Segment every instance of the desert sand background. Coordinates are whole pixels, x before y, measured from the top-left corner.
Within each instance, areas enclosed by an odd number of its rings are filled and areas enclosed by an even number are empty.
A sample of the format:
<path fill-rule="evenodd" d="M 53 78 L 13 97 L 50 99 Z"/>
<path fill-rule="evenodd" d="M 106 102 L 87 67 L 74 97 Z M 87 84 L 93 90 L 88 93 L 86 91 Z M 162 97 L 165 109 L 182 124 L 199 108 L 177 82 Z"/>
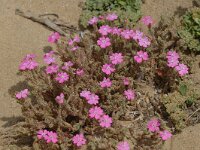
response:
<path fill-rule="evenodd" d="M 20 105 L 18 105 L 15 99 L 9 94 L 9 90 L 14 86 L 20 90 L 21 86 L 18 83 L 24 79 L 18 76 L 17 77 L 18 66 L 20 62 L 24 55 L 28 53 L 34 53 L 38 55 L 38 60 L 42 58 L 43 52 L 43 47 L 50 45 L 47 41 L 48 35 L 52 32 L 43 26 L 39 24 L 23 18 L 19 16 L 15 15 L 15 9 L 18 8 L 25 11 L 30 10 L 30 11 L 38 14 L 53 13 L 58 14 L 61 19 L 75 26 L 78 26 L 78 21 L 81 10 L 78 4 L 84 0 L 0 0 L 0 86 L 0 132 L 11 126 L 20 119 Z M 159 20 L 161 15 L 169 16 L 174 14 L 178 9 L 184 10 L 184 9 L 192 6 L 192 0 L 146 0 L 146 4 L 143 5 L 142 10 L 145 15 L 151 15 L 155 20 Z M 169 141 L 165 145 L 164 150 L 200 150 L 200 125 L 195 125 L 197 126 L 187 128 L 180 134 L 175 136 Z M 0 150 L 2 149 L 1 147 L 1 141 L 0 143 Z"/>

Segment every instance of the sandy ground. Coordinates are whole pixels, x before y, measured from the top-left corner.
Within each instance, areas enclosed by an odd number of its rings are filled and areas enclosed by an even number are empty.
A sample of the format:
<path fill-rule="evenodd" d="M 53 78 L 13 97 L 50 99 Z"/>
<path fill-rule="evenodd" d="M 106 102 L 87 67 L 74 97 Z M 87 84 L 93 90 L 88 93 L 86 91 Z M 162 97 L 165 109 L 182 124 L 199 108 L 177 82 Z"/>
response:
<path fill-rule="evenodd" d="M 59 15 L 62 19 L 74 25 L 77 25 L 79 16 L 81 9 L 77 6 L 81 0 L 61 0 L 57 1 L 53 0 L 0 0 L 0 55 L 0 97 L 0 131 L 7 127 L 15 121 L 20 114 L 20 108 L 15 99 L 11 97 L 8 91 L 14 85 L 23 80 L 23 79 L 16 75 L 18 69 L 18 65 L 23 56 L 28 53 L 36 53 L 40 58 L 43 53 L 43 47 L 49 45 L 46 39 L 51 32 L 42 26 L 29 20 L 20 17 L 15 15 L 15 9 L 19 8 L 23 10 L 31 10 L 32 12 L 44 14 L 45 13 L 55 13 Z M 175 12 L 178 14 L 183 11 L 188 7 L 192 7 L 192 0 L 146 0 L 146 4 L 143 6 L 142 10 L 145 15 L 152 15 L 155 20 L 159 20 L 159 17 L 163 15 L 171 16 Z M 166 150 L 199 150 L 200 148 L 200 135 L 199 133 L 200 125 L 195 126 L 187 128 L 182 134 L 176 136 L 170 141 L 168 141 L 164 148 Z M 20 89 L 20 85 L 16 87 Z"/>
<path fill-rule="evenodd" d="M 145 4 L 143 5 L 142 6 L 142 11 L 144 15 L 149 15 L 153 17 L 155 21 L 161 20 L 160 19 L 160 17 L 164 16 L 165 17 L 169 17 L 174 15 L 175 14 L 180 16 L 180 14 L 182 14 L 189 8 L 193 6 L 193 0 L 145 0 Z"/>

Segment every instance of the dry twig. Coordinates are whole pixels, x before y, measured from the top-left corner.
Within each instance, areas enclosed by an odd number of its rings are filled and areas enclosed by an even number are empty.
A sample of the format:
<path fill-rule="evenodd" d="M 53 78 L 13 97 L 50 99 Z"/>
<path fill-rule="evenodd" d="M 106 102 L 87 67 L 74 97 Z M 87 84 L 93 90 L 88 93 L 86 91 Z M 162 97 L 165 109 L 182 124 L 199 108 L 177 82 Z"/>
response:
<path fill-rule="evenodd" d="M 30 11 L 24 12 L 22 10 L 16 9 L 15 12 L 15 14 L 25 18 L 29 19 L 33 21 L 41 24 L 49 28 L 50 29 L 55 31 L 67 37 L 69 37 L 69 32 L 76 32 L 78 31 L 77 28 L 64 22 L 65 21 L 60 20 L 58 15 L 56 14 L 49 14 L 39 15 L 31 13 Z M 52 18 L 53 17 L 55 18 Z"/>

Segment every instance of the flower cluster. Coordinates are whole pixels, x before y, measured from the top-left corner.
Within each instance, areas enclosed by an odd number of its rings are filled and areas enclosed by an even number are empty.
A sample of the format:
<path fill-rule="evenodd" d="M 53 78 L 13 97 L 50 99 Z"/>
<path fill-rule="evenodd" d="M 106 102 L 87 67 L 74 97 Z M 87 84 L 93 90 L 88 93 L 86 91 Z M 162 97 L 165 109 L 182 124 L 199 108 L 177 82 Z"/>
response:
<path fill-rule="evenodd" d="M 37 132 L 37 136 L 39 140 L 40 140 L 44 139 L 47 143 L 57 143 L 58 141 L 58 136 L 56 132 L 44 130 L 40 130 Z"/>
<path fill-rule="evenodd" d="M 133 90 L 127 89 L 129 90 L 124 91 L 124 96 L 125 94 L 126 99 L 130 101 L 135 99 L 135 92 Z"/>
<path fill-rule="evenodd" d="M 160 121 L 157 119 L 151 119 L 149 122 L 148 120 L 147 127 L 150 132 L 155 132 L 159 133 L 159 135 L 162 139 L 163 140 L 165 141 L 171 138 L 172 136 L 172 135 L 169 131 L 165 130 L 164 131 L 160 131 Z"/>
<path fill-rule="evenodd" d="M 16 94 L 16 98 L 20 100 L 20 99 L 24 99 L 28 97 L 29 91 L 28 89 L 25 89 L 17 93 Z"/>
<path fill-rule="evenodd" d="M 57 32 L 55 32 L 51 34 L 48 38 L 48 42 L 52 43 L 56 43 L 60 38 L 60 34 Z"/>
<path fill-rule="evenodd" d="M 101 25 L 98 31 L 102 37 L 99 38 L 97 42 L 97 43 L 100 47 L 104 49 L 105 48 L 109 47 L 111 45 L 110 38 L 105 36 L 108 36 L 109 34 L 116 35 L 125 39 L 128 40 L 132 39 L 138 43 L 138 45 L 144 48 L 147 48 L 151 43 L 148 37 L 144 35 L 142 31 L 137 30 L 121 29 L 117 27 L 111 27 L 108 25 Z M 117 19 L 119 17 L 115 14 L 108 14 L 107 16 L 103 17 L 101 15 L 101 19 L 97 17 L 90 18 L 92 19 L 87 22 L 91 25 L 97 24 L 99 20 L 101 20 L 104 18 L 109 21 L 113 21 Z M 141 21 L 145 24 L 149 26 L 153 24 L 153 21 L 151 17 L 149 16 L 145 16 L 147 17 L 143 17 Z"/>
<path fill-rule="evenodd" d="M 69 80 L 69 75 L 65 72 L 59 72 L 56 76 L 55 80 L 59 83 L 61 84 Z"/>
<path fill-rule="evenodd" d="M 115 27 L 111 27 L 107 25 L 104 25 L 100 27 L 99 32 L 99 33 L 103 36 L 98 39 L 97 43 L 100 47 L 104 49 L 105 48 L 109 47 L 111 45 L 111 41 L 109 37 L 105 37 L 108 36 L 110 34 L 119 36 L 120 37 L 124 39 L 129 40 L 131 39 L 138 43 L 138 45 L 144 48 L 148 48 L 146 47 L 150 46 L 151 42 L 149 38 L 143 34 L 144 33 L 138 30 L 135 31 L 126 29 L 125 30 Z"/>
<path fill-rule="evenodd" d="M 117 144 L 117 150 L 130 150 L 130 146 L 129 146 L 128 142 L 124 141 L 120 142 Z"/>
<path fill-rule="evenodd" d="M 80 96 L 86 99 L 88 103 L 88 104 L 95 105 L 99 103 L 99 96 L 95 94 L 90 92 L 91 91 L 85 91 L 87 90 L 83 91 L 80 93 Z"/>
<path fill-rule="evenodd" d="M 172 68 L 175 68 L 176 72 L 177 70 L 180 76 L 184 76 L 184 75 L 188 74 L 188 70 L 189 70 L 187 66 L 186 65 L 179 62 L 179 59 L 180 57 L 178 53 L 172 50 L 171 50 L 167 52 L 167 60 L 168 64 L 167 65 Z"/>
<path fill-rule="evenodd" d="M 106 78 L 104 77 L 103 81 L 100 82 L 100 86 L 103 88 L 107 88 L 111 87 L 112 83 L 112 81 L 108 78 Z"/>
<path fill-rule="evenodd" d="M 95 25 L 96 24 L 100 21 L 104 19 L 108 21 L 113 21 L 117 19 L 118 19 L 118 15 L 114 14 L 116 13 L 110 13 L 112 14 L 108 14 L 104 16 L 94 17 L 91 18 L 88 22 L 89 25 Z"/>
<path fill-rule="evenodd" d="M 107 37 L 100 37 L 97 42 L 97 43 L 101 48 L 105 48 L 110 46 L 111 44 L 110 39 Z"/>
<path fill-rule="evenodd" d="M 71 61 L 66 61 L 68 62 L 64 62 L 64 65 L 62 67 L 63 70 L 68 71 L 70 68 L 71 67 L 74 65 Z"/>
<path fill-rule="evenodd" d="M 60 67 L 56 64 L 52 64 L 48 66 L 47 66 L 45 70 L 47 74 L 54 74 L 58 72 L 59 68 Z"/>
<path fill-rule="evenodd" d="M 55 63 L 55 57 L 53 57 L 54 53 L 54 51 L 51 51 L 49 52 L 45 54 L 44 53 L 43 59 L 45 63 L 49 65 L 53 63 Z"/>
<path fill-rule="evenodd" d="M 86 144 L 86 140 L 83 134 L 76 134 L 72 139 L 73 142 L 76 146 L 81 147 L 81 146 Z"/>
<path fill-rule="evenodd" d="M 144 16 L 141 18 L 141 22 L 145 25 L 149 27 L 151 27 L 153 24 L 154 23 L 152 17 L 150 16 Z"/>
<path fill-rule="evenodd" d="M 90 108 L 89 112 L 89 116 L 90 118 L 94 118 L 98 120 L 101 127 L 103 127 L 107 128 L 111 126 L 112 122 L 112 118 L 105 114 L 102 108 L 101 108 L 97 106 L 92 106 L 94 107 Z M 89 91 L 82 91 L 80 94 L 81 97 L 85 98 L 88 102 L 88 103 L 92 105 L 96 105 L 98 103 L 99 99 L 99 97 L 95 94 L 94 94 Z"/>
<path fill-rule="evenodd" d="M 102 67 L 102 71 L 107 75 L 108 75 L 112 74 L 115 70 L 114 66 L 111 64 L 104 64 Z"/>
<path fill-rule="evenodd" d="M 137 55 L 134 56 L 134 60 L 138 63 L 142 63 L 144 61 L 148 60 L 148 56 L 147 52 L 145 52 L 141 50 L 142 51 L 137 52 Z"/>
<path fill-rule="evenodd" d="M 79 47 L 78 45 L 77 47 L 77 42 L 78 44 L 81 40 L 79 36 L 77 35 L 76 35 L 73 37 L 75 38 L 69 39 L 68 44 L 70 47 L 71 52 L 72 51 L 76 51 Z"/>
<path fill-rule="evenodd" d="M 22 61 L 19 67 L 19 70 L 23 71 L 28 70 L 33 70 L 38 67 L 38 63 L 33 59 L 37 56 L 33 54 L 27 54 L 23 60 Z"/>
<path fill-rule="evenodd" d="M 76 69 L 75 74 L 79 76 L 83 76 L 85 72 L 83 71 L 85 70 L 78 68 L 80 69 Z"/>
<path fill-rule="evenodd" d="M 130 82 L 128 78 L 126 77 L 124 78 L 123 79 L 123 84 L 126 86 L 130 84 Z"/>
<path fill-rule="evenodd" d="M 120 64 L 123 62 L 123 58 L 122 53 L 112 53 L 114 54 L 110 55 L 110 59 L 111 63 L 115 65 Z"/>
<path fill-rule="evenodd" d="M 57 99 L 55 99 L 58 104 L 63 104 L 64 102 L 64 94 L 62 92 L 60 95 L 55 98 Z"/>

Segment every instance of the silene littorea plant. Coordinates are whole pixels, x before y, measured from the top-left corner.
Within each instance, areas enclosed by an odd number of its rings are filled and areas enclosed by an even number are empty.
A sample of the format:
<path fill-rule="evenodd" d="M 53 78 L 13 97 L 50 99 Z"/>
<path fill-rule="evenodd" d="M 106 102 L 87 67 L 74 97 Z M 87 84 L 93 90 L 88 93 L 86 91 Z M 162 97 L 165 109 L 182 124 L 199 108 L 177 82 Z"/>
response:
<path fill-rule="evenodd" d="M 168 73 L 163 77 L 169 77 L 170 80 L 181 78 L 188 74 L 189 70 L 186 64 L 181 63 L 181 59 L 177 51 L 173 50 L 166 50 L 154 51 L 151 46 L 155 40 L 151 37 L 146 35 L 139 29 L 122 28 L 115 26 L 115 22 L 118 18 L 117 14 L 112 13 L 102 16 L 95 16 L 88 21 L 90 28 L 90 32 L 86 32 L 81 36 L 72 34 L 70 39 L 63 38 L 57 33 L 52 33 L 48 38 L 49 43 L 56 45 L 56 51 L 50 51 L 44 54 L 43 59 L 47 66 L 43 67 L 39 67 L 39 63 L 36 62 L 36 55 L 32 54 L 26 55 L 20 64 L 19 69 L 21 74 L 25 75 L 28 82 L 31 88 L 23 90 L 15 94 L 18 101 L 22 106 L 22 112 L 28 125 L 28 130 L 34 139 L 34 143 L 38 144 L 40 148 L 59 149 L 74 149 L 86 147 L 95 149 L 106 149 L 129 150 L 133 148 L 134 144 L 132 138 L 135 135 L 127 134 L 128 127 L 122 125 L 118 122 L 134 121 L 126 113 L 135 109 L 138 97 L 137 90 L 137 82 L 144 81 L 149 84 L 148 77 L 155 73 L 158 66 Z M 164 141 L 169 139 L 173 135 L 165 127 L 160 119 L 150 116 L 144 116 L 150 119 L 142 121 L 142 124 L 147 123 L 146 128 L 140 129 L 145 131 L 147 128 L 149 133 L 153 134 L 155 139 Z M 145 16 L 139 21 L 144 24 L 151 30 L 154 23 L 153 19 L 149 16 Z M 156 57 L 159 53 L 161 57 Z"/>

